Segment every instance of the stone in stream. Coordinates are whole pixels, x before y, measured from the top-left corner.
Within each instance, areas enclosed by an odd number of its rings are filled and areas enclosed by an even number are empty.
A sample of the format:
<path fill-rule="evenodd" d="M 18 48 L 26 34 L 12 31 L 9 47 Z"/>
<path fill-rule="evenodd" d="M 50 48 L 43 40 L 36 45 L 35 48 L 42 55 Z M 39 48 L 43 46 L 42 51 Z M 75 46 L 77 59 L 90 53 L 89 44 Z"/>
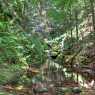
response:
<path fill-rule="evenodd" d="M 72 89 L 72 92 L 75 94 L 79 94 L 83 91 L 78 87 L 76 87 Z"/>
<path fill-rule="evenodd" d="M 46 88 L 39 88 L 37 89 L 33 89 L 33 92 L 36 94 L 47 93 L 48 93 L 48 89 Z"/>

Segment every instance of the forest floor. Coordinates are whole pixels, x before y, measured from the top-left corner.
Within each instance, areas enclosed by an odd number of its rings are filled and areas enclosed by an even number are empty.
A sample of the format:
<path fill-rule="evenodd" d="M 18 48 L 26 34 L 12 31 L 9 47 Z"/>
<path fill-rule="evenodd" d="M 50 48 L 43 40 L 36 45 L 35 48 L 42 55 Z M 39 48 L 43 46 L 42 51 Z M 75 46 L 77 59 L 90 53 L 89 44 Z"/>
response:
<path fill-rule="evenodd" d="M 5 86 L 1 86 L 0 89 L 0 95 L 37 95 L 35 94 L 33 94 L 32 89 L 32 87 L 28 88 L 29 87 L 24 87 L 20 85 L 16 86 L 6 85 Z M 89 89 L 83 88 L 81 94 L 76 94 L 68 92 L 67 92 L 64 94 L 61 95 L 95 95 L 95 90 L 91 88 L 92 89 Z M 36 94 L 38 95 L 52 95 L 50 92 L 48 93 L 42 94 Z M 72 84 L 68 86 L 69 88 Z M 56 94 L 54 95 L 58 95 L 60 94 Z M 56 92 L 56 91 L 55 90 L 55 92 Z"/>
<path fill-rule="evenodd" d="M 21 85 L 17 85 L 17 84 L 13 86 L 14 85 L 8 84 L 7 84 L 3 86 L 1 84 L 0 89 L 0 95 L 37 95 L 35 94 L 33 94 L 33 89 L 32 85 L 28 87 L 26 86 Z M 75 94 L 71 92 L 68 91 L 68 90 L 64 93 L 66 94 L 62 94 L 62 95 L 91 95 L 95 95 L 95 89 L 89 88 L 82 88 L 84 87 L 81 88 L 82 87 L 78 84 L 80 83 L 78 83 L 73 80 L 73 82 L 70 78 L 70 80 L 67 80 L 61 83 L 61 86 L 64 88 L 69 88 L 80 87 L 81 89 L 82 90 L 80 94 Z M 58 89 L 59 89 L 58 85 L 57 82 L 52 83 L 57 85 L 55 86 L 55 90 L 54 87 L 50 88 L 50 89 L 53 91 L 48 91 L 48 93 L 43 94 L 36 94 L 38 95 L 61 95 L 61 94 L 54 94 L 53 92 L 59 93 L 60 91 Z M 46 86 L 46 88 L 49 88 L 49 87 L 50 86 Z M 90 83 L 91 85 L 91 80 L 88 84 Z M 42 83 L 41 83 L 42 85 L 44 84 Z M 56 88 L 57 86 L 58 88 L 57 89 Z M 57 91 L 58 92 L 55 91 L 57 90 Z"/>

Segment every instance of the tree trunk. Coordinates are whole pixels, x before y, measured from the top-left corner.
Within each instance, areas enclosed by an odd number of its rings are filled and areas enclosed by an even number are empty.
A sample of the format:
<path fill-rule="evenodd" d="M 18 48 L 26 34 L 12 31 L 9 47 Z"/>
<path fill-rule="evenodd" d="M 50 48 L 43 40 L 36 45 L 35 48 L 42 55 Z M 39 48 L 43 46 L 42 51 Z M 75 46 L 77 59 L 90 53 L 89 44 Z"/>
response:
<path fill-rule="evenodd" d="M 94 33 L 95 31 L 95 19 L 94 16 L 95 18 L 94 9 L 94 3 L 93 2 L 95 1 L 91 0 L 90 1 L 90 7 L 92 15 L 93 28 Z"/>
<path fill-rule="evenodd" d="M 76 34 L 77 42 L 79 40 L 79 36 L 77 35 L 79 35 L 78 30 L 78 14 L 76 10 L 75 12 L 75 20 L 76 24 L 75 22 L 76 26 Z"/>

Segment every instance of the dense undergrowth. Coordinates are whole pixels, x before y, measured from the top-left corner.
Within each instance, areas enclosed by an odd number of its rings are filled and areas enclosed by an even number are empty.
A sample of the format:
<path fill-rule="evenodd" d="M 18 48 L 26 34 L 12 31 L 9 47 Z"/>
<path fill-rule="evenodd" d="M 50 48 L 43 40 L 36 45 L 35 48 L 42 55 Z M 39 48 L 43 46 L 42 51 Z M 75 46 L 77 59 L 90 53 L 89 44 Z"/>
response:
<path fill-rule="evenodd" d="M 80 85 L 76 85 L 76 81 L 79 82 L 77 78 L 75 80 L 73 73 L 76 73 L 76 76 L 78 76 L 78 73 L 81 74 L 85 71 L 88 75 L 84 74 L 83 76 L 86 76 L 85 80 L 89 80 L 87 77 L 90 76 L 90 81 L 94 78 L 95 56 L 95 7 L 94 9 L 95 2 L 92 0 L 26 0 L 0 0 L 0 87 L 8 85 L 7 89 L 10 89 L 9 88 L 15 92 L 12 88 L 13 88 L 17 87 L 17 92 L 19 92 L 18 90 L 21 89 L 30 87 L 30 91 L 33 85 L 33 84 L 45 81 L 61 81 L 65 80 L 66 81 L 70 79 L 75 82 L 75 86 L 79 86 Z M 4 92 L 0 91 L 0 95 L 2 94 Z M 16 93 L 12 95 L 20 95 Z M 47 85 L 48 90 L 50 85 Z M 5 93 L 10 92 L 9 90 Z M 72 82 L 70 85 L 73 84 Z M 30 94 L 31 95 L 32 91 Z M 47 94 L 50 95 L 52 94 Z"/>

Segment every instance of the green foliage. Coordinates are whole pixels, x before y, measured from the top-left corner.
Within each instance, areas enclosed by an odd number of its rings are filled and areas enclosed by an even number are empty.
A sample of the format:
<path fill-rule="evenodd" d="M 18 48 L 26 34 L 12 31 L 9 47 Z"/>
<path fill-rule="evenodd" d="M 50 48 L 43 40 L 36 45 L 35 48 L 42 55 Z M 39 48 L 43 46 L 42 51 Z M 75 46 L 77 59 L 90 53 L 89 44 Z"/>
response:
<path fill-rule="evenodd" d="M 95 44 L 94 39 L 95 41 L 95 33 L 89 33 L 89 32 L 94 30 L 88 30 L 94 28 L 95 24 L 94 18 L 94 7 L 91 6 L 91 4 L 94 5 L 94 2 L 82 0 L 0 0 L 0 84 L 2 84 L 8 82 L 18 82 L 25 85 L 27 84 L 31 84 L 31 79 L 27 78 L 27 77 L 24 72 L 28 66 L 31 66 L 40 67 L 45 63 L 46 63 L 48 57 L 45 51 L 45 50 L 50 51 L 50 62 L 54 61 L 58 66 L 62 65 L 62 67 L 68 64 L 70 65 L 75 64 L 79 64 L 84 65 L 82 64 L 86 63 L 87 57 L 83 55 L 83 48 L 85 52 L 86 52 L 87 45 L 94 44 Z M 40 31 L 35 31 L 38 26 Z M 21 77 L 20 77 L 19 73 L 23 73 Z M 46 43 L 45 40 L 49 40 Z M 78 89 L 74 89 L 77 90 L 78 92 Z"/>
<path fill-rule="evenodd" d="M 5 32 L 1 32 L 0 35 L 0 57 L 1 55 L 0 59 L 0 63 L 3 63 L 8 61 L 12 59 L 10 58 L 15 58 L 15 60 L 18 56 L 19 49 L 18 48 L 19 42 L 18 44 L 17 38 L 14 34 Z"/>
<path fill-rule="evenodd" d="M 37 35 L 31 35 L 31 37 L 29 37 L 25 40 L 27 41 L 26 44 L 24 42 L 24 55 L 26 58 L 28 64 L 33 64 L 31 63 L 35 64 L 38 64 L 39 65 L 44 63 L 46 55 L 44 51 L 47 46 L 46 45 Z M 23 44 L 23 43 L 22 42 L 22 44 Z"/>
<path fill-rule="evenodd" d="M 24 15 L 26 14 L 23 14 L 25 10 L 24 11 L 25 6 L 27 6 L 27 2 L 23 1 L 25 0 L 14 0 L 9 2 L 5 1 L 7 2 L 3 1 L 1 1 L 0 0 L 1 4 L 0 6 L 2 10 L 0 12 L 1 17 L 2 21 L 0 21 L 0 51 L 0 63 L 5 63 L 3 62 L 12 63 L 21 63 L 23 62 L 29 64 L 27 63 L 31 64 L 36 62 L 36 60 L 41 63 L 43 62 L 43 60 L 42 56 L 44 56 L 44 44 L 42 40 L 41 42 L 39 38 L 38 37 L 38 36 L 31 35 L 31 33 L 30 33 L 31 37 L 29 37 L 27 32 L 25 33 L 21 33 L 21 30 L 22 32 L 24 27 L 22 26 L 23 20 L 21 19 L 26 18 L 28 18 Z M 26 2 L 26 5 L 25 4 Z"/>

